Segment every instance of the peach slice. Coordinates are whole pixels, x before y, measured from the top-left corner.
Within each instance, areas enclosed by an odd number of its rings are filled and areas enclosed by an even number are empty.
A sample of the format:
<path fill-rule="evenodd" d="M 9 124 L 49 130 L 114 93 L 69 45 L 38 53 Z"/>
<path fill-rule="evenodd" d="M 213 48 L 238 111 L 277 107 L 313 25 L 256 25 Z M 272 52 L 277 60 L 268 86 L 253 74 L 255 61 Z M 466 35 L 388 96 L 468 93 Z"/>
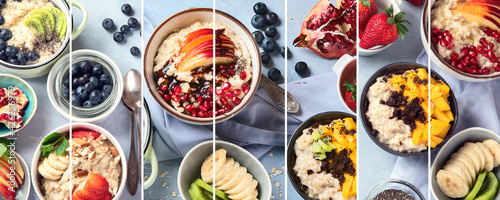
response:
<path fill-rule="evenodd" d="M 182 60 L 177 67 L 178 71 L 181 72 L 185 72 L 190 71 L 199 67 L 207 66 L 211 66 L 215 61 L 215 64 L 228 64 L 236 61 L 234 54 L 231 52 L 226 52 L 219 50 L 216 49 L 215 60 L 214 59 L 213 50 L 209 49 L 209 50 L 193 55 Z"/>
<path fill-rule="evenodd" d="M 461 14 L 467 21 L 479 23 L 482 26 L 489 27 L 495 30 L 500 31 L 500 2 L 493 0 L 473 0 L 463 3 L 457 5 L 453 11 L 454 14 Z"/>
<path fill-rule="evenodd" d="M 185 36 L 185 40 L 182 43 L 180 52 L 183 53 L 188 52 L 194 49 L 203 44 L 203 45 L 207 45 L 207 42 L 210 41 L 209 43 L 213 46 L 213 40 L 214 38 L 213 31 L 214 30 L 205 28 L 206 29 L 199 29 L 190 33 L 189 34 Z M 229 47 L 234 48 L 234 44 L 229 37 L 224 34 L 222 30 L 216 30 L 215 32 L 216 46 L 225 46 Z"/>

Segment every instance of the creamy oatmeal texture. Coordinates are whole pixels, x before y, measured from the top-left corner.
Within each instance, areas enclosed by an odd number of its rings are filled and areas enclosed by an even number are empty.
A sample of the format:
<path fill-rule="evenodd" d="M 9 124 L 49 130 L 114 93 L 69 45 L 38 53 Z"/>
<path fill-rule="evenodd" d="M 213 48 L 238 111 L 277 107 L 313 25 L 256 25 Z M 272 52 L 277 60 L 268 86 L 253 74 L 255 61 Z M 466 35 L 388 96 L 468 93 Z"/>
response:
<path fill-rule="evenodd" d="M 403 121 L 396 118 L 391 118 L 395 109 L 395 108 L 380 103 L 382 100 L 386 102 L 388 101 L 391 95 L 392 88 L 390 82 L 386 79 L 390 79 L 390 77 L 379 77 L 375 83 L 369 88 L 367 96 L 369 103 L 368 110 L 366 114 L 374 130 L 378 130 L 377 139 L 383 144 L 385 144 L 392 149 L 396 151 L 417 152 L 421 151 L 427 148 L 423 142 L 416 145 L 412 143 L 412 134 L 410 126 L 404 123 Z"/>

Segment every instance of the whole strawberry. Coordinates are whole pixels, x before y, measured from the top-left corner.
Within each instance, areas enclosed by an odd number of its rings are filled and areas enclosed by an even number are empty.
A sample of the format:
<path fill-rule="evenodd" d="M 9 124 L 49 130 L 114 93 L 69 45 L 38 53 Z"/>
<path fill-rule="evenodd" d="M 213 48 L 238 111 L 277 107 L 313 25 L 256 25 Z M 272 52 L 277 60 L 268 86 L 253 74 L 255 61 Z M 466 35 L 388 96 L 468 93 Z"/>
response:
<path fill-rule="evenodd" d="M 365 28 L 368 21 L 372 16 L 376 14 L 378 9 L 377 6 L 373 0 L 362 0 L 358 2 L 359 6 L 359 28 L 360 26 L 359 36 L 361 39 Z"/>
<path fill-rule="evenodd" d="M 356 82 L 352 83 L 348 82 L 346 82 L 342 85 L 346 87 L 347 87 L 346 94 L 346 98 L 345 98 L 347 106 L 352 110 L 355 112 L 356 112 L 356 87 L 357 83 Z"/>
<path fill-rule="evenodd" d="M 415 6 L 419 7 L 420 6 L 423 4 L 424 0 L 406 0 Z"/>
<path fill-rule="evenodd" d="M 399 35 L 404 40 L 404 35 L 408 35 L 408 29 L 402 24 L 405 23 L 412 24 L 408 21 L 403 19 L 405 15 L 404 11 L 399 13 L 394 16 L 393 13 L 393 9 L 392 5 L 386 9 L 386 13 L 380 13 L 372 16 L 368 22 L 363 35 L 360 42 L 360 47 L 364 49 L 368 49 L 378 45 L 383 45 L 390 44 L 396 41 Z"/>

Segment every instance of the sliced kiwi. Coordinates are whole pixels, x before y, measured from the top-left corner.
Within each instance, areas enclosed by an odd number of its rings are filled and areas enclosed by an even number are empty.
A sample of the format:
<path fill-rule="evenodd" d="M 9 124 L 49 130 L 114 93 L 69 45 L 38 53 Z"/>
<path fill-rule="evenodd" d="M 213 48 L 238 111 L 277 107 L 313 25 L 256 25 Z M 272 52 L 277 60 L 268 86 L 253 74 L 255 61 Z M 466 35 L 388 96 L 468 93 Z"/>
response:
<path fill-rule="evenodd" d="M 473 200 L 475 198 L 482 186 L 487 173 L 488 172 L 484 171 L 480 173 L 479 173 L 477 177 L 474 185 L 472 189 L 464 199 L 465 200 Z"/>
<path fill-rule="evenodd" d="M 44 9 L 48 10 L 54 16 L 55 20 L 55 30 L 57 33 L 60 39 L 64 38 L 64 37 L 66 33 L 67 23 L 65 14 L 59 9 L 53 6 L 49 6 Z"/>
<path fill-rule="evenodd" d="M 40 43 L 44 43 L 45 41 L 45 32 L 44 27 L 40 18 L 30 17 L 23 19 L 23 22 L 33 33 L 37 38 L 41 40 Z"/>
<path fill-rule="evenodd" d="M 206 183 L 201 179 L 197 179 L 194 183 L 205 190 L 212 194 L 213 194 L 214 189 L 213 186 L 210 185 Z M 228 198 L 226 194 L 222 191 L 218 189 L 215 189 L 215 191 L 216 197 L 217 197 L 224 200 L 228 200 Z"/>
<path fill-rule="evenodd" d="M 479 191 L 475 197 L 474 200 L 492 200 L 495 198 L 499 184 L 498 180 L 496 176 L 493 172 L 488 172 L 487 171 L 486 176 L 481 187 Z"/>
<path fill-rule="evenodd" d="M 45 28 L 45 36 L 47 40 L 52 40 L 53 35 L 54 37 L 55 23 L 55 18 L 53 14 L 49 11 L 45 9 L 41 8 L 37 9 L 36 9 L 30 12 L 30 16 L 27 17 L 30 18 L 40 18 Z"/>
<path fill-rule="evenodd" d="M 210 200 L 205 193 L 204 193 L 202 188 L 201 187 L 194 183 L 192 183 L 188 191 L 190 196 L 192 200 Z"/>

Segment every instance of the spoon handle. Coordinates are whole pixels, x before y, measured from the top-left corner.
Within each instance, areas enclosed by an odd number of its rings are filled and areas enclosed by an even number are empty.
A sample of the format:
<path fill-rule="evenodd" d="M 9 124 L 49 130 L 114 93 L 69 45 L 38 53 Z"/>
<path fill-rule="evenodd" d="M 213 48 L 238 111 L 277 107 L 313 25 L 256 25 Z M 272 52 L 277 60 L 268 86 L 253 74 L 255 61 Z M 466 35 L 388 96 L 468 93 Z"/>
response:
<path fill-rule="evenodd" d="M 285 90 L 279 86 L 271 80 L 265 76 L 266 75 L 261 74 L 261 83 L 271 97 L 274 102 L 283 110 L 285 110 L 285 97 L 287 102 L 287 107 L 286 111 L 290 113 L 296 113 L 300 110 L 300 106 L 298 102 L 295 97 L 288 92 L 286 94 L 286 98 L 285 95 Z"/>
<path fill-rule="evenodd" d="M 136 125 L 137 133 L 137 140 L 138 148 L 137 148 L 139 153 L 138 154 L 138 161 L 137 163 L 140 168 L 138 169 L 142 169 L 143 155 L 143 144 L 142 133 L 140 123 L 141 121 L 139 117 L 139 113 L 140 109 L 137 110 L 139 111 L 134 111 Z M 138 170 L 138 180 L 142 186 L 142 170 Z M 141 104 L 142 106 L 142 103 Z"/>
<path fill-rule="evenodd" d="M 127 176 L 127 180 L 126 182 L 127 188 L 129 192 L 132 196 L 136 193 L 138 185 L 139 174 L 138 165 L 136 154 L 135 141 L 135 135 L 134 124 L 135 118 L 133 113 L 131 111 L 131 121 L 132 119 L 131 128 L 131 137 L 130 152 L 128 165 Z"/>

